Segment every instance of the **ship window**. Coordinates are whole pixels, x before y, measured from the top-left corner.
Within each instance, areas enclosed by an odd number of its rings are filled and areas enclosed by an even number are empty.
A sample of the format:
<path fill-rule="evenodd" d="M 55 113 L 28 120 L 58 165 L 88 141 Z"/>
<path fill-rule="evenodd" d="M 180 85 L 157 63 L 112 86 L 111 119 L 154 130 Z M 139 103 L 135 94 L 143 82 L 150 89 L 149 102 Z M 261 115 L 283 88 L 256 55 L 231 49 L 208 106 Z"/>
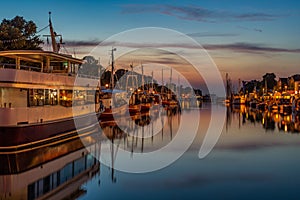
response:
<path fill-rule="evenodd" d="M 29 89 L 29 96 L 28 94 L 29 98 L 29 102 L 28 100 L 29 106 L 43 106 L 44 104 L 44 98 L 45 100 L 44 93 L 44 89 Z"/>
<path fill-rule="evenodd" d="M 86 101 L 86 91 L 80 90 L 76 90 L 74 91 L 73 104 L 76 105 L 84 105 Z"/>
<path fill-rule="evenodd" d="M 57 105 L 58 103 L 57 90 L 53 89 L 46 89 L 45 92 L 45 105 Z"/>
<path fill-rule="evenodd" d="M 87 104 L 91 104 L 95 103 L 95 91 L 93 90 L 88 90 L 87 93 Z"/>
<path fill-rule="evenodd" d="M 60 105 L 67 107 L 71 107 L 72 105 L 72 95 L 73 91 L 71 90 L 61 90 L 60 93 Z"/>

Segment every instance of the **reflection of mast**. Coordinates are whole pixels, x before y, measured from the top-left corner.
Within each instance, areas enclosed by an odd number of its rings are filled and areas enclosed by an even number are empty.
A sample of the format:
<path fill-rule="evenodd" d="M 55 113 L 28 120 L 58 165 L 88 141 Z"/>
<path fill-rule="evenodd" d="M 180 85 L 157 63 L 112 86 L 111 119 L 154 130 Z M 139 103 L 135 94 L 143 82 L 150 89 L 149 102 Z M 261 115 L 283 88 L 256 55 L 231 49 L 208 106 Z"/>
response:
<path fill-rule="evenodd" d="M 169 125 L 170 127 L 170 133 L 171 139 L 172 141 L 173 133 L 173 128 L 172 130 L 173 126 L 173 121 L 172 123 L 173 119 L 173 115 L 171 112 Z"/>
<path fill-rule="evenodd" d="M 142 126 L 142 139 L 141 152 L 143 152 L 144 148 L 144 126 Z"/>
<path fill-rule="evenodd" d="M 152 135 L 151 140 L 153 145 L 154 134 L 153 125 L 154 122 L 152 120 L 151 124 L 152 126 L 151 127 Z"/>
<path fill-rule="evenodd" d="M 162 134 L 162 140 L 163 142 L 164 129 L 164 117 L 162 115 L 161 117 L 162 131 L 161 130 Z"/>
<path fill-rule="evenodd" d="M 118 149 L 119 145 L 120 144 L 117 144 L 117 148 L 115 153 L 115 147 L 114 149 L 115 143 L 114 145 L 114 140 L 116 136 L 116 131 L 118 131 L 118 129 L 114 129 L 117 127 L 113 126 L 112 128 L 111 126 L 112 133 L 111 148 L 111 159 L 112 163 L 111 170 L 112 170 L 111 172 L 111 176 L 112 182 L 116 183 L 114 182 L 116 182 L 116 178 L 114 172 L 115 172 L 114 169 L 114 165 L 117 154 Z"/>

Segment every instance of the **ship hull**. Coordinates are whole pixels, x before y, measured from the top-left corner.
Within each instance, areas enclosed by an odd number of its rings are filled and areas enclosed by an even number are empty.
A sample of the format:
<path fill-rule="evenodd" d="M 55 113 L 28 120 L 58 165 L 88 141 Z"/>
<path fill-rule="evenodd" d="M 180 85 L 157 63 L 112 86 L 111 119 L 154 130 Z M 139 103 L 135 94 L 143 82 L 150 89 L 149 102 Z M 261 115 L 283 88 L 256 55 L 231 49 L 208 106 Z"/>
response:
<path fill-rule="evenodd" d="M 95 117 L 95 113 L 91 114 L 84 115 L 74 118 L 72 117 L 64 119 L 48 122 L 39 123 L 33 124 L 27 124 L 12 126 L 4 126 L 0 127 L 0 148 L 4 149 L 18 149 L 30 146 L 42 145 L 47 143 L 51 140 L 55 141 L 55 140 L 59 141 L 60 140 L 78 136 L 81 132 L 85 132 L 89 130 L 95 129 L 96 125 L 98 124 L 97 117 Z"/>
<path fill-rule="evenodd" d="M 121 105 L 123 106 L 112 108 L 114 109 L 107 108 L 102 112 L 100 113 L 99 118 L 102 121 L 114 119 L 115 117 L 119 117 L 125 115 L 127 109 L 127 105 L 125 104 L 126 105 Z"/>

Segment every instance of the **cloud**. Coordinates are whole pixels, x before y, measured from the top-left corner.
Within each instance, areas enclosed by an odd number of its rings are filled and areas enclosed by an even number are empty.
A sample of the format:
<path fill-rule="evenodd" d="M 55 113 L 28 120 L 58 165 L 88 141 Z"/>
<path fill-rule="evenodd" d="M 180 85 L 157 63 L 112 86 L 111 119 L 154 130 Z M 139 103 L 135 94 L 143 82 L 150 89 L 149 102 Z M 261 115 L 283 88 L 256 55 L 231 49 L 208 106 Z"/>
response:
<path fill-rule="evenodd" d="M 250 28 L 242 26 L 237 26 L 238 28 L 246 30 L 254 31 L 259 32 L 263 32 L 263 30 L 262 29 L 254 28 Z"/>
<path fill-rule="evenodd" d="M 101 41 L 95 39 L 93 40 L 68 40 L 64 41 L 67 47 L 68 46 L 72 46 L 81 47 L 79 46 L 83 47 L 88 46 L 88 47 L 93 46 L 97 46 Z"/>
<path fill-rule="evenodd" d="M 205 49 L 210 50 L 229 50 L 237 52 L 257 53 L 269 52 L 270 53 L 300 53 L 300 49 L 296 49 L 278 48 L 265 46 L 261 44 L 243 43 L 233 43 L 231 44 L 211 44 L 203 45 Z"/>
<path fill-rule="evenodd" d="M 126 42 L 114 41 L 106 42 L 102 42 L 98 40 L 90 40 L 82 41 L 84 40 L 77 41 L 74 40 L 70 41 L 65 41 L 67 47 L 73 48 L 76 47 L 86 47 L 84 48 L 91 47 L 96 47 L 97 45 L 106 46 L 117 46 L 133 48 L 162 48 L 166 47 L 175 48 L 198 49 L 202 47 L 197 44 L 188 44 L 177 42 L 179 43 L 142 43 Z M 295 49 L 271 47 L 263 44 L 250 43 L 242 42 L 236 42 L 238 43 L 220 44 L 205 44 L 201 46 L 205 49 L 213 51 L 214 50 L 226 50 L 236 52 L 251 53 L 255 54 L 272 53 L 300 53 L 300 49 Z M 194 33 L 188 35 L 201 35 L 201 33 Z M 164 52 L 165 55 L 170 53 Z"/>
<path fill-rule="evenodd" d="M 191 33 L 187 34 L 188 36 L 193 37 L 232 37 L 237 36 L 240 34 L 232 33 L 218 33 L 202 32 L 198 32 L 196 33 Z"/>
<path fill-rule="evenodd" d="M 148 12 L 149 13 L 153 12 L 176 17 L 180 19 L 187 20 L 197 21 L 202 22 L 213 22 L 236 21 L 269 21 L 277 19 L 280 15 L 266 13 L 260 12 L 253 12 L 241 13 L 237 12 L 220 10 L 212 9 L 208 9 L 203 7 L 195 6 L 184 6 L 164 5 L 160 4 L 154 5 L 132 4 L 125 4 L 127 5 L 122 5 L 122 9 L 121 13 L 126 14 L 137 14 L 144 13 Z"/>

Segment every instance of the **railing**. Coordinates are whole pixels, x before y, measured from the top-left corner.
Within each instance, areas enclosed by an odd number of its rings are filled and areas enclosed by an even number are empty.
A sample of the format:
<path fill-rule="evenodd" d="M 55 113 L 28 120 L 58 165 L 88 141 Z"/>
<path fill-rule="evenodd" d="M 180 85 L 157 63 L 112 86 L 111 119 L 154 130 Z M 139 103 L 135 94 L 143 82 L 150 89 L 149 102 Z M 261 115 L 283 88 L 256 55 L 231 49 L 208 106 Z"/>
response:
<path fill-rule="evenodd" d="M 78 75 L 77 73 L 78 77 L 86 78 L 95 79 L 99 80 L 101 78 L 99 76 L 95 76 L 82 74 L 79 73 Z"/>
<path fill-rule="evenodd" d="M 24 65 L 20 65 L 20 70 L 30 71 L 41 72 L 41 68 L 40 67 L 36 67 Z M 64 70 L 52 70 L 48 73 L 53 73 L 66 76 L 76 76 L 76 74 L 72 73 L 69 72 L 69 73 Z M 4 63 L 0 63 L 0 69 L 17 69 L 16 64 Z M 99 80 L 100 78 L 99 76 L 95 76 L 83 74 L 78 73 L 77 76 L 79 77 L 93 79 Z"/>
<path fill-rule="evenodd" d="M 20 69 L 22 70 L 31 71 L 35 71 L 40 72 L 41 70 L 41 68 L 37 67 L 30 66 L 24 65 L 20 65 Z M 14 69 L 18 68 L 16 66 L 16 64 L 2 63 L 0 63 L 0 68 L 10 69 Z"/>

